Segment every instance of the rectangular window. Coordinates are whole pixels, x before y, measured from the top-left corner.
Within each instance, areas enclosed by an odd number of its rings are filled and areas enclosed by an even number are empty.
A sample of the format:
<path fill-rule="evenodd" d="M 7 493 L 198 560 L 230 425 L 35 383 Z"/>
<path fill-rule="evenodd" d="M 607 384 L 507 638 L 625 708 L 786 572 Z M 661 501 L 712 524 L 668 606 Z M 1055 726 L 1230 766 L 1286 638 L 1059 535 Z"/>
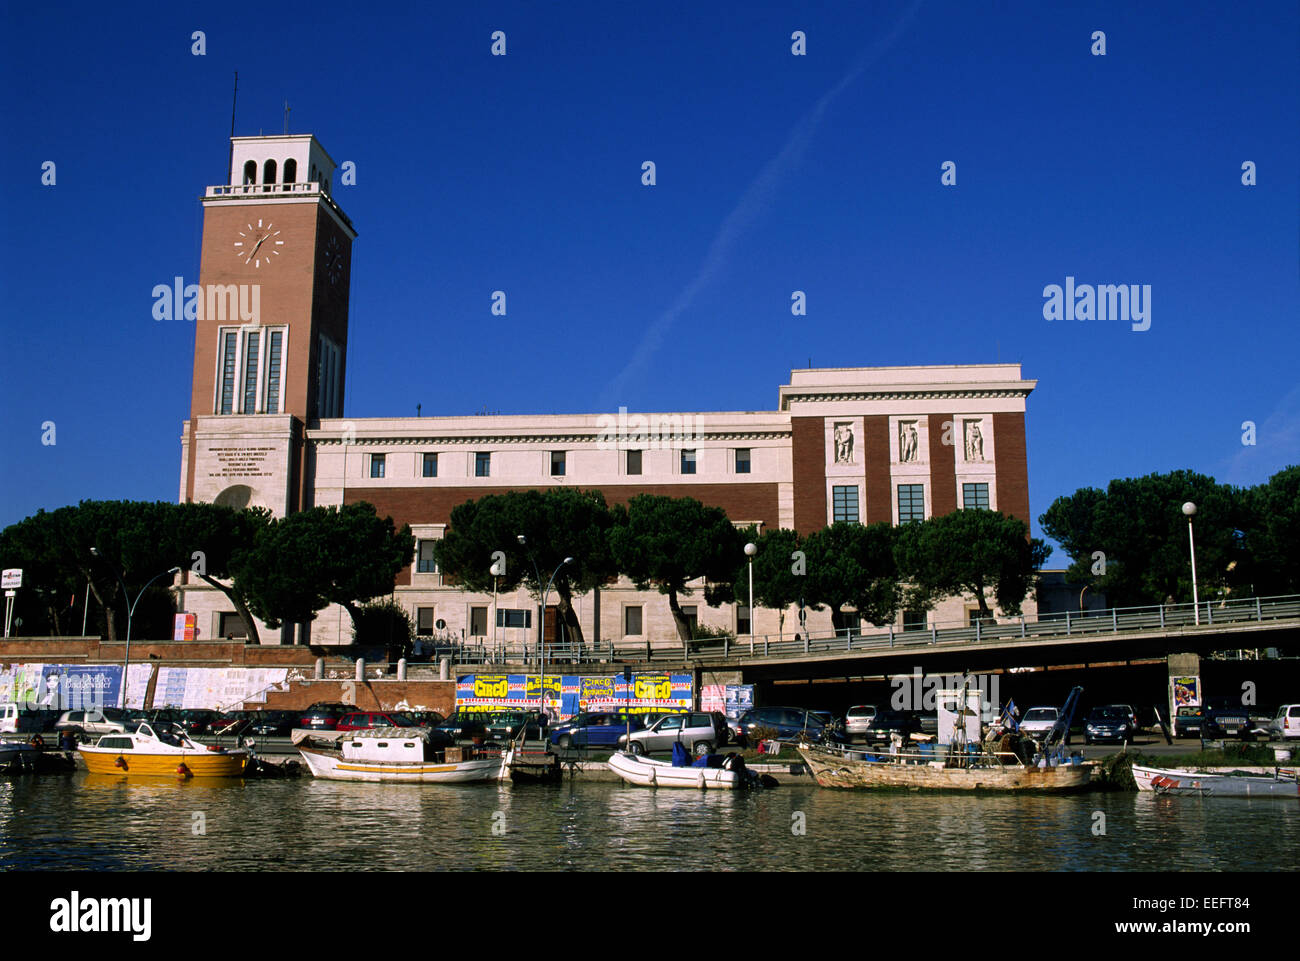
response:
<path fill-rule="evenodd" d="M 629 475 L 642 475 L 642 450 L 628 450 L 626 453 L 626 473 Z"/>
<path fill-rule="evenodd" d="M 283 335 L 282 331 L 273 331 L 269 334 L 268 357 L 268 365 L 265 412 L 274 414 L 280 412 L 280 388 L 282 343 Z"/>
<path fill-rule="evenodd" d="M 694 637 L 698 624 L 698 610 L 697 606 L 692 605 L 690 606 L 682 606 L 681 610 L 688 624 L 691 636 Z"/>
<path fill-rule="evenodd" d="M 564 476 L 566 472 L 566 452 L 562 451 L 552 451 L 550 454 L 550 472 L 551 476 Z"/>
<path fill-rule="evenodd" d="M 747 474 L 751 472 L 751 449 L 735 449 L 735 472 L 738 474 Z"/>
<path fill-rule="evenodd" d="M 923 610 L 918 611 L 914 610 L 905 610 L 902 616 L 903 632 L 922 631 L 927 630 L 927 612 Z"/>
<path fill-rule="evenodd" d="M 259 343 L 260 345 L 260 331 L 250 331 L 245 334 L 244 355 L 244 383 L 242 412 L 246 414 L 256 413 Z"/>
<path fill-rule="evenodd" d="M 639 636 L 643 633 L 642 624 L 642 607 L 638 606 L 629 606 L 624 608 L 624 636 Z"/>
<path fill-rule="evenodd" d="M 963 483 L 963 509 L 989 509 L 989 491 L 987 483 Z"/>
<path fill-rule="evenodd" d="M 681 472 L 684 476 L 688 474 L 692 475 L 696 473 L 696 450 L 681 450 Z"/>
<path fill-rule="evenodd" d="M 736 608 L 736 613 L 737 635 L 748 635 L 751 631 L 751 621 L 749 609 L 747 604 L 737 603 Z"/>
<path fill-rule="evenodd" d="M 833 491 L 833 521 L 838 522 L 844 521 L 854 523 L 859 523 L 859 509 L 858 486 L 834 486 Z"/>
<path fill-rule="evenodd" d="M 237 334 L 231 331 L 224 334 L 221 386 L 218 413 L 223 414 L 231 414 L 233 409 L 233 394 L 235 386 L 237 342 Z"/>
<path fill-rule="evenodd" d="M 238 613 L 221 613 L 220 618 L 219 631 L 221 637 L 231 639 L 247 637 L 247 630 L 242 618 Z"/>
<path fill-rule="evenodd" d="M 487 615 L 488 607 L 471 607 L 470 612 L 470 616 L 469 635 L 477 637 L 485 637 L 487 633 L 488 618 Z"/>
<path fill-rule="evenodd" d="M 437 567 L 434 555 L 435 540 L 419 540 L 418 545 L 417 573 L 437 573 Z"/>
<path fill-rule="evenodd" d="M 498 609 L 496 613 L 497 626 L 507 628 L 531 628 L 531 610 L 523 609 Z"/>
<path fill-rule="evenodd" d="M 370 460 L 370 478 L 383 478 L 385 475 L 386 459 L 386 454 L 372 454 Z"/>
<path fill-rule="evenodd" d="M 422 477 L 428 477 L 437 477 L 438 454 L 434 453 L 424 453 L 422 456 Z"/>
<path fill-rule="evenodd" d="M 431 607 L 422 607 L 417 609 L 417 619 L 416 632 L 417 636 L 432 636 L 434 631 L 434 613 L 435 609 Z"/>
<path fill-rule="evenodd" d="M 900 485 L 898 489 L 898 524 L 925 520 L 923 486 L 918 484 Z"/>
<path fill-rule="evenodd" d="M 475 476 L 482 477 L 486 477 L 490 476 L 490 470 L 491 456 L 490 452 L 477 452 L 475 455 Z"/>

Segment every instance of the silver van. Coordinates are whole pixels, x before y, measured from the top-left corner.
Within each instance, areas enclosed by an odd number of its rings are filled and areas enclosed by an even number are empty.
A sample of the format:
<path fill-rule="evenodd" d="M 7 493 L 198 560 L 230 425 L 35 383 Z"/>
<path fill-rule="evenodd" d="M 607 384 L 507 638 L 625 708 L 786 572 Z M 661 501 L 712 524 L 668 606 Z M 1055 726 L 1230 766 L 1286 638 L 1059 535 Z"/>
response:
<path fill-rule="evenodd" d="M 1276 716 L 1268 723 L 1268 730 L 1271 737 L 1281 740 L 1300 739 L 1300 704 L 1286 704 L 1279 707 Z"/>
<path fill-rule="evenodd" d="M 626 734 L 619 737 L 619 746 L 637 755 L 671 751 L 673 743 L 681 743 L 695 755 L 707 754 L 727 743 L 728 731 L 725 719 L 721 714 L 715 713 L 694 712 L 668 715 L 659 719 L 646 729 L 632 732 L 630 742 Z"/>

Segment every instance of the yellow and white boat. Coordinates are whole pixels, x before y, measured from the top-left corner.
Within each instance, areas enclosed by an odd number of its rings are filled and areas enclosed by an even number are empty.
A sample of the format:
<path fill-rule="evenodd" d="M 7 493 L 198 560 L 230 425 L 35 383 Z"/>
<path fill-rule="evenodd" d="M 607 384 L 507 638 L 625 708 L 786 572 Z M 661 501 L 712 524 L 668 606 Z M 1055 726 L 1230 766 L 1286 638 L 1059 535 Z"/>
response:
<path fill-rule="evenodd" d="M 140 724 L 134 732 L 102 735 L 94 745 L 82 745 L 78 750 L 90 773 L 125 776 L 240 777 L 250 764 L 251 754 L 247 749 L 228 749 L 197 744 L 182 732 L 156 732 L 148 722 Z"/>

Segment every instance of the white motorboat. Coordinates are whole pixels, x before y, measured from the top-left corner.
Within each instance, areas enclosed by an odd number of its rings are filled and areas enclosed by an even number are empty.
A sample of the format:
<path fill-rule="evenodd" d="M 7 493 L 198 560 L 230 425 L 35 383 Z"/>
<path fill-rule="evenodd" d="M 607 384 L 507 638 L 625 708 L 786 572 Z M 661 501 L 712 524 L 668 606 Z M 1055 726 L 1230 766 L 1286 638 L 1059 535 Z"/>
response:
<path fill-rule="evenodd" d="M 1280 797 L 1300 800 L 1300 783 L 1295 769 L 1279 769 L 1271 776 L 1235 771 L 1224 773 L 1153 768 L 1133 765 L 1132 772 L 1139 791 L 1178 796 L 1221 797 Z"/>
<path fill-rule="evenodd" d="M 630 784 L 649 787 L 686 788 L 705 790 L 733 790 L 760 785 L 758 775 L 748 770 L 738 755 L 730 755 L 717 767 L 682 766 L 621 751 L 611 756 L 608 762 L 609 768 Z"/>
<path fill-rule="evenodd" d="M 417 728 L 373 728 L 349 733 L 339 740 L 338 749 L 300 747 L 299 752 L 313 776 L 324 779 L 371 782 L 429 783 L 462 783 L 496 780 L 502 775 L 503 761 L 500 750 L 477 752 L 469 748 L 435 748 L 430 744 L 428 731 Z"/>

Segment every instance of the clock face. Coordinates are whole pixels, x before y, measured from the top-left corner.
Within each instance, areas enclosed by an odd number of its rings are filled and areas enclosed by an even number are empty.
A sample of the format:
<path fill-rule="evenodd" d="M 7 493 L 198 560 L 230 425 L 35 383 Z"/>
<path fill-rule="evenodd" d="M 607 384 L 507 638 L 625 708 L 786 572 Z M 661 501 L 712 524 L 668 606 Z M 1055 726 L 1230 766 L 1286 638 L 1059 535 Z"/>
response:
<path fill-rule="evenodd" d="M 233 243 L 234 252 L 246 265 L 251 264 L 259 269 L 263 262 L 269 264 L 280 252 L 285 243 L 280 237 L 281 232 L 268 220 L 258 219 L 256 224 L 250 223 L 243 229 L 238 231 L 239 237 Z"/>
<path fill-rule="evenodd" d="M 331 285 L 337 285 L 343 274 L 343 251 L 337 237 L 331 237 L 326 247 L 323 257 L 323 268 Z"/>

